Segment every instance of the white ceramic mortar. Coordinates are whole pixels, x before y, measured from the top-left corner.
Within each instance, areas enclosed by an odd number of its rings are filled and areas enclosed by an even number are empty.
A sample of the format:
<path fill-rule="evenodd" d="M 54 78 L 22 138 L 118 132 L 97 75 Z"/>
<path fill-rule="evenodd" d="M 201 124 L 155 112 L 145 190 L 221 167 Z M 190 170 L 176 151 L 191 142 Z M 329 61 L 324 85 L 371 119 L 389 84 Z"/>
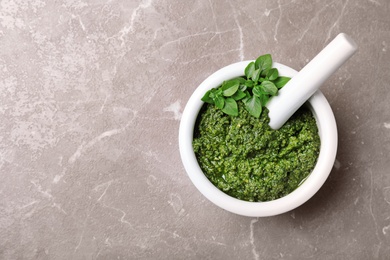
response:
<path fill-rule="evenodd" d="M 296 190 L 284 197 L 272 201 L 262 202 L 250 202 L 237 199 L 226 194 L 213 185 L 207 178 L 202 171 L 197 161 L 192 145 L 195 122 L 203 103 L 201 99 L 204 94 L 207 90 L 220 86 L 224 80 L 227 80 L 241 76 L 244 76 L 244 70 L 250 61 L 244 61 L 229 65 L 217 71 L 210 76 L 199 85 L 190 98 L 183 112 L 179 132 L 179 145 L 182 162 L 188 175 L 195 186 L 206 198 L 218 206 L 228 211 L 241 215 L 253 217 L 263 217 L 281 214 L 294 209 L 300 206 L 312 197 L 321 187 L 329 176 L 335 160 L 337 149 L 338 137 L 336 124 L 333 112 L 328 102 L 324 96 L 320 91 L 316 91 L 307 102 L 308 107 L 310 108 L 316 120 L 321 141 L 320 153 L 314 169 L 308 177 Z M 293 77 L 298 73 L 294 69 L 278 63 L 274 63 L 273 67 L 277 68 L 281 76 Z"/>

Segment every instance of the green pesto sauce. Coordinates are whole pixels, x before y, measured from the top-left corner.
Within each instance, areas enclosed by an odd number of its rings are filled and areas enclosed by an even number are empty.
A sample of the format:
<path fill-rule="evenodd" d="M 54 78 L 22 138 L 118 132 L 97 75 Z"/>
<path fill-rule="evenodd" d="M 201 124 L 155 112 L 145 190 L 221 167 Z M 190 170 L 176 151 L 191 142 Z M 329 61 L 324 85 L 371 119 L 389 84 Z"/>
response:
<path fill-rule="evenodd" d="M 239 116 L 233 117 L 225 114 L 213 105 L 205 104 L 199 114 L 194 133 L 193 148 L 200 166 L 207 177 L 214 185 L 227 194 L 239 199 L 249 201 L 268 201 L 280 198 L 292 192 L 304 181 L 314 168 L 319 154 L 320 142 L 316 122 L 310 110 L 304 106 L 297 111 L 280 130 L 272 130 L 269 126 L 268 111 L 265 107 L 259 119 L 253 117 L 244 108 L 243 102 L 238 102 Z"/>

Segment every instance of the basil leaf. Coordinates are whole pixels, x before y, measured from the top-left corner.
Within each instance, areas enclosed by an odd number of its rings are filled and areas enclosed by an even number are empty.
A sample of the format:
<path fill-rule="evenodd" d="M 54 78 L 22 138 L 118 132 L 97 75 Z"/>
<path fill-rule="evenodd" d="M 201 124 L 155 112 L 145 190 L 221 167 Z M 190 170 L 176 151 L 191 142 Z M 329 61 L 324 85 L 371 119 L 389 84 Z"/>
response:
<path fill-rule="evenodd" d="M 266 70 L 267 69 L 271 69 L 272 67 L 272 58 L 270 54 L 267 54 L 260 56 L 256 59 L 255 63 L 255 67 L 256 69 L 260 69 L 260 71 Z"/>
<path fill-rule="evenodd" d="M 221 87 L 219 88 L 223 91 L 235 85 L 239 85 L 239 81 L 236 79 L 230 79 L 232 80 L 228 80 L 223 82 Z"/>
<path fill-rule="evenodd" d="M 262 77 L 266 77 L 268 72 L 269 72 L 270 69 L 266 69 L 262 71 L 261 74 Z"/>
<path fill-rule="evenodd" d="M 277 94 L 278 90 L 274 83 L 270 81 L 263 81 L 261 84 L 261 88 L 264 93 L 269 94 L 273 96 L 275 96 Z"/>
<path fill-rule="evenodd" d="M 253 116 L 257 118 L 259 118 L 260 115 L 262 111 L 262 106 L 260 100 L 257 96 L 253 96 L 249 98 L 245 101 L 245 107 L 249 113 Z"/>
<path fill-rule="evenodd" d="M 245 80 L 246 81 L 243 77 L 239 77 L 235 79 L 239 82 L 240 86 L 241 85 L 245 84 Z"/>
<path fill-rule="evenodd" d="M 253 78 L 251 79 L 255 82 L 259 81 L 260 74 L 261 70 L 260 69 L 256 69 L 253 73 L 251 78 Z"/>
<path fill-rule="evenodd" d="M 272 68 L 267 72 L 266 76 L 268 79 L 269 80 L 274 80 L 278 78 L 279 74 L 278 75 L 278 70 L 276 68 Z"/>
<path fill-rule="evenodd" d="M 224 91 L 223 90 L 223 94 L 226 98 L 227 97 L 231 96 L 236 93 L 239 87 L 239 85 L 236 85 L 232 87 Z"/>
<path fill-rule="evenodd" d="M 245 85 L 245 86 L 249 87 L 253 87 L 253 83 L 254 85 L 253 81 L 249 80 L 246 80 Z"/>
<path fill-rule="evenodd" d="M 216 96 L 214 99 L 216 107 L 220 109 L 222 109 L 223 108 L 225 103 L 225 99 L 221 96 Z"/>
<path fill-rule="evenodd" d="M 269 100 L 270 99 L 269 95 L 263 94 L 262 95 L 261 94 L 259 98 L 260 100 L 262 105 L 265 106 Z"/>
<path fill-rule="evenodd" d="M 281 88 L 292 78 L 286 77 L 281 76 L 279 77 L 273 81 L 275 85 L 279 90 Z"/>
<path fill-rule="evenodd" d="M 255 69 L 255 64 L 254 62 L 250 62 L 245 69 L 245 74 L 248 79 L 252 76 L 253 72 Z"/>
<path fill-rule="evenodd" d="M 240 85 L 239 90 L 240 90 L 244 92 L 247 88 L 247 86 L 245 85 Z"/>
<path fill-rule="evenodd" d="M 246 98 L 246 95 L 243 91 L 239 90 L 232 96 L 231 96 L 233 99 L 237 101 L 243 99 L 245 96 Z"/>
<path fill-rule="evenodd" d="M 253 95 L 260 97 L 263 93 L 262 94 L 262 90 L 260 86 L 261 85 L 258 85 L 254 87 L 252 91 Z"/>
<path fill-rule="evenodd" d="M 234 116 L 238 116 L 238 107 L 236 101 L 232 98 L 230 97 L 225 99 L 225 104 L 223 108 L 222 109 L 223 112 L 229 115 Z"/>
<path fill-rule="evenodd" d="M 211 94 L 212 90 L 208 90 L 205 94 L 201 99 L 202 101 L 210 104 L 214 104 L 214 100 L 210 97 L 210 92 Z"/>
<path fill-rule="evenodd" d="M 225 97 L 231 96 L 238 90 L 239 86 L 239 81 L 237 80 L 228 80 L 230 81 L 225 81 L 222 86 L 223 93 L 222 91 L 223 96 L 227 96 Z"/>
<path fill-rule="evenodd" d="M 251 96 L 251 95 L 247 89 L 245 92 L 244 92 L 246 96 L 241 100 L 245 103 Z"/>

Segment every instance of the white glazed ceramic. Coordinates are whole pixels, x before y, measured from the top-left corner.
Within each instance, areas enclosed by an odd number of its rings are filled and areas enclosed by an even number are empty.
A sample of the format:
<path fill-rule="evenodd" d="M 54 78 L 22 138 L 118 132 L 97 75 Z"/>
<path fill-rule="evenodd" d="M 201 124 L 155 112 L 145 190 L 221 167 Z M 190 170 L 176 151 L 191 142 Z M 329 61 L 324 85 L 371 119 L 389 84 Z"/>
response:
<path fill-rule="evenodd" d="M 303 68 L 299 72 L 296 76 L 287 83 L 276 96 L 271 99 L 266 105 L 269 111 L 268 115 L 270 119 L 270 123 L 269 124 L 272 129 L 279 129 L 297 110 L 300 107 L 318 90 L 320 86 L 356 52 L 358 48 L 356 43 L 347 35 L 343 33 L 340 33 L 319 53 Z M 282 106 L 279 104 L 285 104 Z"/>
<path fill-rule="evenodd" d="M 286 196 L 276 200 L 265 202 L 249 202 L 240 200 L 232 197 L 222 192 L 209 181 L 200 168 L 193 150 L 192 146 L 194 127 L 197 116 L 203 104 L 201 98 L 207 90 L 221 85 L 223 81 L 244 75 L 244 70 L 250 61 L 243 61 L 226 66 L 214 73 L 199 85 L 190 98 L 183 112 L 179 132 L 179 145 L 182 162 L 188 175 L 195 186 L 205 197 L 218 206 L 228 211 L 241 215 L 253 217 L 263 217 L 281 214 L 294 209 L 301 205 L 311 198 L 321 187 L 324 183 L 329 175 L 334 163 L 336 155 L 338 138 L 337 133 L 337 129 L 334 115 L 328 102 L 324 96 L 320 91 L 315 92 L 312 97 L 308 100 L 308 104 L 316 119 L 319 131 L 321 142 L 320 154 L 315 168 L 305 181 L 294 191 Z M 285 76 L 292 77 L 298 72 L 282 64 L 274 63 L 273 66 L 277 68 L 280 75 Z"/>

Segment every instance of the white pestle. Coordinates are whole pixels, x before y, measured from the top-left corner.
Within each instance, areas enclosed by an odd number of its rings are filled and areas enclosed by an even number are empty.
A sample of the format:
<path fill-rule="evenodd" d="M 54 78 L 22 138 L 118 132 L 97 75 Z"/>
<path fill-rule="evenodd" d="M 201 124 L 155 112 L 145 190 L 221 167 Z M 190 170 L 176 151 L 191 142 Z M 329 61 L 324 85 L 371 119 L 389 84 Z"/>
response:
<path fill-rule="evenodd" d="M 343 33 L 341 33 L 332 41 L 315 57 L 299 72 L 279 91 L 277 96 L 272 97 L 266 105 L 269 111 L 270 127 L 275 130 L 280 128 L 319 88 L 328 78 L 352 56 L 357 51 L 357 45 L 349 36 Z"/>

